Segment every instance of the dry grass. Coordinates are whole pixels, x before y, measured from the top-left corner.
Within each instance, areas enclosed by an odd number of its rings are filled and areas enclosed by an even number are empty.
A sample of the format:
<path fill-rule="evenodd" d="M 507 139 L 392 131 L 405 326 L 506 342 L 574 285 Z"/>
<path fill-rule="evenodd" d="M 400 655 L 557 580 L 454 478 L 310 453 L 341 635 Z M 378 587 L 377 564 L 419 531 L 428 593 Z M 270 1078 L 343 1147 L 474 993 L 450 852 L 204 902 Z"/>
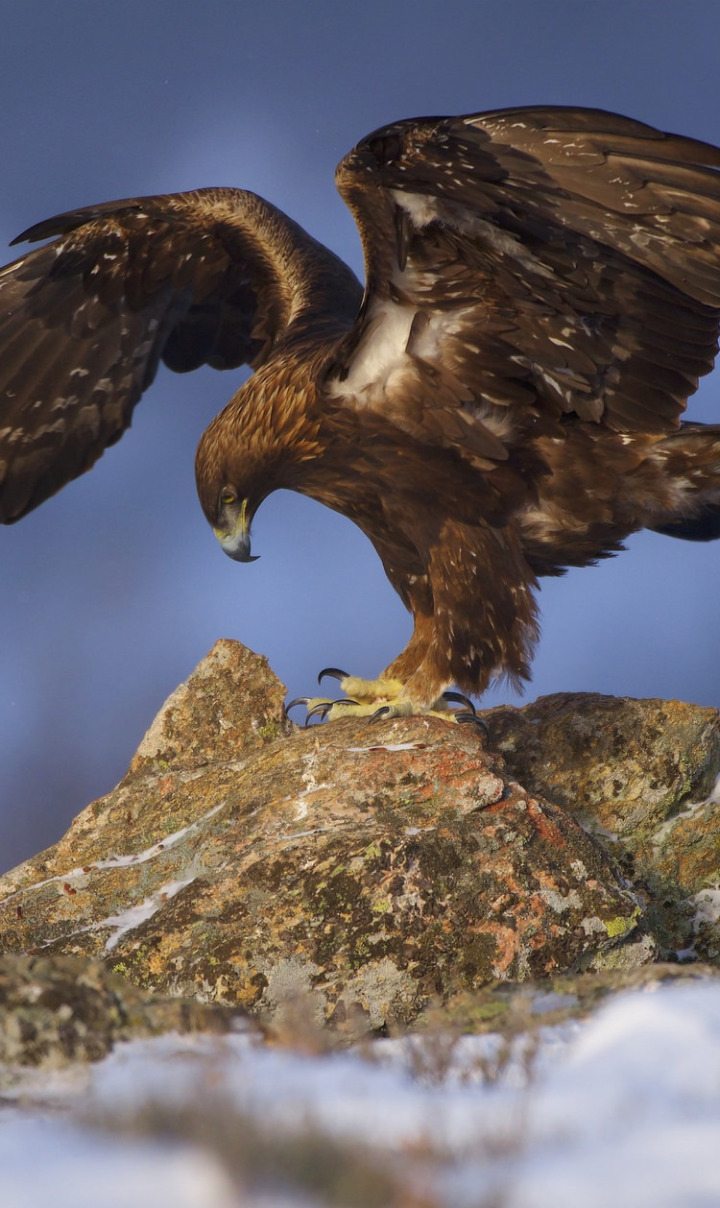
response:
<path fill-rule="evenodd" d="M 198 1146 L 216 1156 L 236 1186 L 241 1204 L 243 1194 L 255 1193 L 297 1196 L 300 1202 L 317 1204 L 323 1208 L 437 1208 L 437 1200 L 409 1178 L 408 1163 L 358 1144 L 339 1141 L 309 1124 L 290 1132 L 260 1122 L 218 1094 L 196 1104 L 173 1105 L 163 1102 L 149 1102 L 128 1113 L 96 1118 L 91 1122 L 114 1134 Z"/>
<path fill-rule="evenodd" d="M 222 1068 L 211 1064 L 198 1082 L 195 1097 L 176 1104 L 156 1100 L 124 1113 L 108 1111 L 104 1119 L 91 1121 L 113 1134 L 162 1140 L 179 1145 L 195 1144 L 216 1157 L 237 1188 L 239 1205 L 256 1195 L 285 1197 L 315 1208 L 452 1208 L 442 1190 L 448 1176 L 460 1163 L 469 1162 L 485 1174 L 522 1152 L 525 1132 L 519 1120 L 517 1128 L 498 1127 L 480 1135 L 461 1153 L 446 1148 L 430 1134 L 397 1149 L 335 1138 L 309 1118 L 290 1127 L 271 1119 L 265 1120 L 237 1106 L 226 1087 Z M 539 1022 L 531 1015 L 529 1001 L 522 996 L 504 1016 L 497 1032 L 477 1038 L 478 1044 L 468 1053 L 464 1029 L 449 1029 L 441 1011 L 426 1016 L 423 1032 L 394 1037 L 403 1045 L 403 1066 L 420 1084 L 436 1086 L 469 1082 L 500 1083 L 510 1071 L 526 1083 L 532 1082 L 539 1045 Z M 317 1057 L 339 1047 L 346 1049 L 354 1028 L 340 1036 L 322 1023 L 312 994 L 289 997 L 266 1030 L 266 1043 Z M 472 1208 L 505 1208 L 505 1190 L 479 1191 Z M 382 1047 L 366 1035 L 352 1049 L 370 1061 L 383 1062 Z M 357 1032 L 363 1033 L 367 1021 L 357 1020 Z"/>
<path fill-rule="evenodd" d="M 481 1082 L 489 1086 L 501 1083 L 511 1073 L 515 1082 L 528 1087 L 534 1080 L 540 1045 L 540 1022 L 531 1010 L 531 999 L 519 995 L 497 1019 L 494 1029 L 471 1035 L 459 1025 L 448 1024 L 441 1005 L 424 1013 L 422 1031 L 398 1032 L 393 1038 L 401 1042 L 408 1072 L 424 1085 L 440 1085 L 449 1081 L 457 1085 Z M 370 1061 L 382 1060 L 382 1052 L 372 1040 L 362 1040 L 354 1050 Z"/>

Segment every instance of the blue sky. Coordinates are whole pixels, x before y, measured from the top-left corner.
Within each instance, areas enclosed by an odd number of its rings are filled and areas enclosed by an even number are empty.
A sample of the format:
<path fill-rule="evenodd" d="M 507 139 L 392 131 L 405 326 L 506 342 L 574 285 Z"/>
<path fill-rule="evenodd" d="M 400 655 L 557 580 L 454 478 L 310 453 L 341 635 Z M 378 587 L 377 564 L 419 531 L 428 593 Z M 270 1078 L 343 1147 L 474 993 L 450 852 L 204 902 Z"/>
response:
<path fill-rule="evenodd" d="M 574 104 L 612 109 L 665 128 L 720 143 L 720 8 L 715 0 L 374 0 L 360 4 L 331 0 L 245 2 L 168 0 L 3 0 L 0 10 L 3 63 L 0 91 L 5 119 L 0 129 L 0 248 L 30 223 L 71 207 L 125 196 L 231 184 L 265 195 L 361 271 L 360 247 L 352 220 L 333 188 L 334 163 L 365 133 L 393 119 L 431 113 L 460 113 L 520 104 Z M 263 558 L 251 566 L 233 565 L 219 550 L 196 504 L 193 451 L 204 426 L 235 391 L 241 376 L 206 370 L 183 378 L 163 372 L 137 411 L 131 432 L 91 472 L 21 523 L 0 531 L 0 865 L 6 868 L 57 839 L 80 808 L 118 781 L 155 710 L 219 637 L 234 637 L 266 655 L 293 695 L 312 690 L 317 669 L 330 663 L 372 676 L 391 660 L 407 639 L 411 625 L 366 539 L 345 520 L 300 497 L 279 493 L 265 502 L 254 525 L 254 548 Z M 720 703 L 720 549 L 641 534 L 619 558 L 543 586 L 543 635 L 527 697 L 570 689 Z M 690 406 L 693 417 L 720 420 L 720 381 L 708 380 Z M 504 688 L 487 700 L 516 699 Z"/>

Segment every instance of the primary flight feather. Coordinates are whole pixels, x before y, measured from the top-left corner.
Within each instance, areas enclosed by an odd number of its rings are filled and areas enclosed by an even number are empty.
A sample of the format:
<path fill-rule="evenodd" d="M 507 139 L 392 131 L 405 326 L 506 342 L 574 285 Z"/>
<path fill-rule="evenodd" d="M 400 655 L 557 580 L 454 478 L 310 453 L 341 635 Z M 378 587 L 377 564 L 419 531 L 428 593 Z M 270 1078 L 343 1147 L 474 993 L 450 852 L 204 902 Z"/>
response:
<path fill-rule="evenodd" d="M 359 226 L 365 256 L 366 290 L 342 262 L 269 203 L 249 192 L 225 188 L 126 200 L 67 213 L 30 228 L 20 239 L 55 239 L 0 270 L 0 521 L 14 522 L 87 468 L 122 434 L 161 360 L 176 371 L 247 364 L 256 371 L 204 433 L 195 462 L 201 507 L 228 555 L 248 562 L 252 518 L 263 499 L 278 487 L 302 492 L 348 516 L 368 535 L 415 622 L 410 643 L 376 681 L 344 681 L 362 709 L 407 712 L 430 710 L 450 685 L 479 694 L 497 674 L 526 678 L 536 633 L 536 580 L 617 552 L 627 534 L 645 527 L 696 541 L 720 537 L 720 426 L 680 422 L 687 399 L 715 361 L 720 313 L 720 149 L 611 114 L 583 109 L 545 108 L 401 121 L 369 135 L 339 163 L 336 181 Z"/>

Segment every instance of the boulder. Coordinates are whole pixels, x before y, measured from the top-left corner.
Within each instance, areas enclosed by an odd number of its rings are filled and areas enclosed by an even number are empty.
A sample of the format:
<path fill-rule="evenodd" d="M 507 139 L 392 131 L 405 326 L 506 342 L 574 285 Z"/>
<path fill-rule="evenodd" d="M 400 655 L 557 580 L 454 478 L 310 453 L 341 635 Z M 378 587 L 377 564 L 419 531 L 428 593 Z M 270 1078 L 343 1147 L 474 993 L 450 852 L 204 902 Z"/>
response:
<path fill-rule="evenodd" d="M 649 923 L 663 954 L 716 962 L 720 956 L 720 721 L 719 711 L 676 701 L 623 699 L 593 694 L 559 694 L 545 697 L 521 709 L 501 707 L 485 714 L 495 748 L 503 755 L 509 772 L 533 793 L 547 797 L 583 824 L 616 860 L 647 906 Z"/>
<path fill-rule="evenodd" d="M 2 1066 L 26 1065 L 55 1070 L 75 1061 L 100 1060 L 118 1041 L 170 1032 L 226 1032 L 249 1028 L 249 1021 L 237 1012 L 217 1004 L 202 1004 L 198 1001 L 149 995 L 112 971 L 100 960 L 59 956 L 7 955 L 0 957 L 0 1091 L 13 1079 L 12 1071 L 2 1070 Z"/>
<path fill-rule="evenodd" d="M 284 689 L 261 658 L 236 643 L 222 640 L 162 708 L 118 788 L 84 810 L 57 844 L 0 878 L 0 951 L 93 958 L 147 991 L 215 1002 L 274 1017 L 305 996 L 319 1020 L 343 1029 L 382 1029 L 395 1022 L 408 1023 L 428 1004 L 493 982 L 538 978 L 619 959 L 631 964 L 651 958 L 653 943 L 643 931 L 640 901 L 608 855 L 565 805 L 518 783 L 478 729 L 428 717 L 380 721 L 348 719 L 303 730 L 288 723 L 283 710 Z M 508 747 L 507 734 L 490 714 L 491 738 Z"/>

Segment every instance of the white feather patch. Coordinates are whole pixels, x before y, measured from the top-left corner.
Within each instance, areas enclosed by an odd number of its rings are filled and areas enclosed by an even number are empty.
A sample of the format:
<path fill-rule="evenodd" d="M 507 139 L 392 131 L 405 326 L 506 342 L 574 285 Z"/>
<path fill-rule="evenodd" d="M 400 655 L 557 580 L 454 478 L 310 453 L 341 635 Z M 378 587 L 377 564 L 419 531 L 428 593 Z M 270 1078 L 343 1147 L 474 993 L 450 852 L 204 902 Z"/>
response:
<path fill-rule="evenodd" d="M 371 309 L 368 327 L 352 359 L 347 377 L 341 381 L 337 379 L 328 381 L 328 392 L 332 397 L 351 398 L 359 405 L 370 405 L 385 394 L 390 379 L 410 366 L 406 351 L 411 328 L 416 312 L 412 307 L 398 305 L 388 300 L 375 302 Z"/>
<path fill-rule="evenodd" d="M 413 193 L 400 190 L 391 190 L 391 195 L 396 204 L 408 214 L 412 220 L 414 226 L 419 230 L 440 217 L 440 206 L 436 198 L 418 193 Z"/>

